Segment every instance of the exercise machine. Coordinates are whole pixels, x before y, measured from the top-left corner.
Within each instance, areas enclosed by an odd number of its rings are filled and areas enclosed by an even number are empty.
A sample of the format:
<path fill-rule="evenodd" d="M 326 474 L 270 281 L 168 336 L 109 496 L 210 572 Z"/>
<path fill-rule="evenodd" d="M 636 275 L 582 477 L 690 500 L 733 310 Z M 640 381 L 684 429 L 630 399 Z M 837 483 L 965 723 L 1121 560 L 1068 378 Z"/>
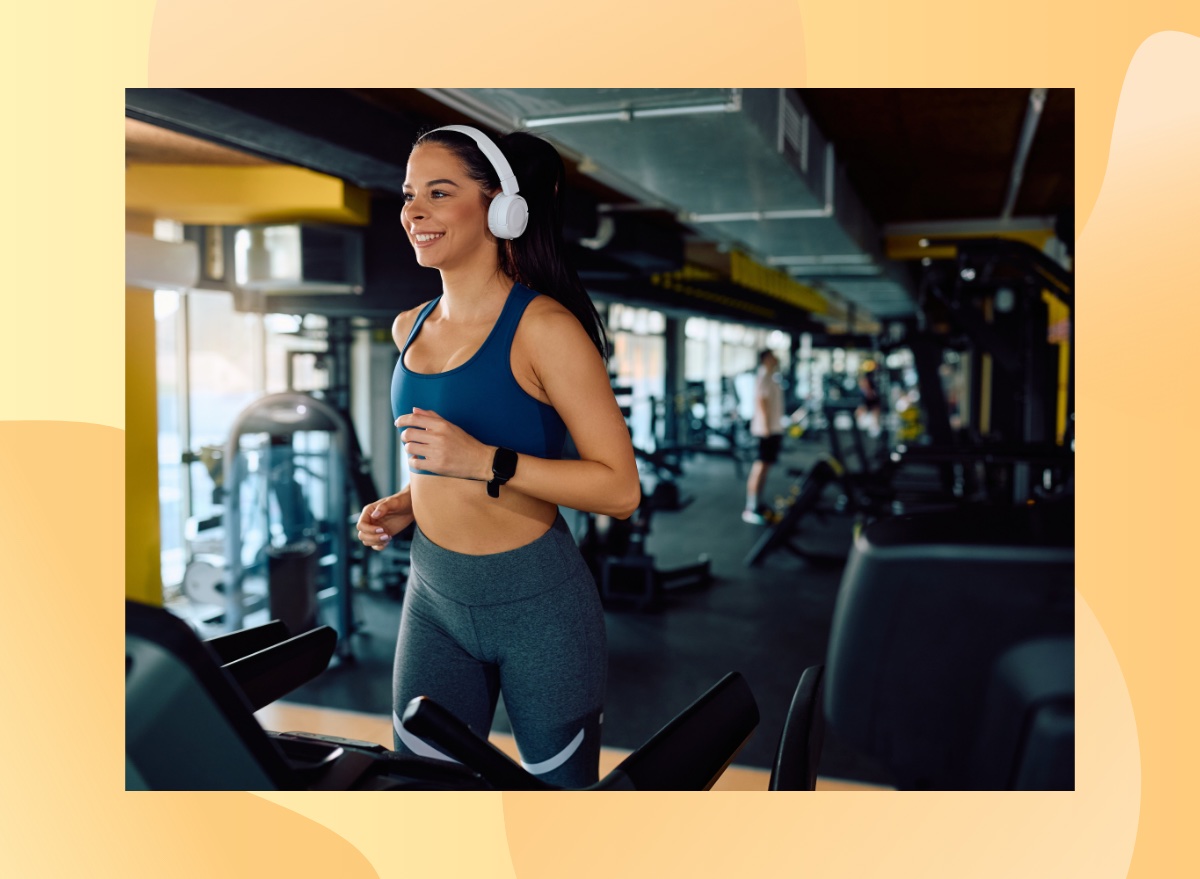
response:
<path fill-rule="evenodd" d="M 457 763 L 400 755 L 377 744 L 306 733 L 270 733 L 261 727 L 252 713 L 318 675 L 335 651 L 336 633 L 327 625 L 292 638 L 278 621 L 203 642 L 184 621 L 163 609 L 126 601 L 126 788 L 164 790 L 385 790 L 408 789 L 473 790 L 529 790 L 549 787 L 431 700 L 421 697 L 409 704 L 402 721 L 407 728 L 456 759 Z M 709 790 L 753 733 L 759 721 L 758 707 L 742 675 L 730 672 L 597 783 L 592 790 Z"/>
<path fill-rule="evenodd" d="M 806 517 L 831 513 L 855 516 L 861 523 L 876 517 L 901 512 L 908 505 L 933 503 L 935 499 L 916 496 L 901 498 L 891 483 L 900 457 L 894 455 L 887 457 L 869 454 L 854 416 L 858 401 L 851 399 L 827 399 L 823 407 L 830 453 L 822 456 L 807 470 L 788 470 L 797 479 L 776 520 L 764 533 L 746 556 L 745 565 L 755 567 L 777 550 L 786 549 L 807 562 L 820 562 L 826 557 L 803 546 L 800 541 Z M 851 469 L 848 452 L 843 447 L 838 424 L 848 423 L 852 450 L 857 459 L 857 469 Z M 823 503 L 831 485 L 839 491 L 833 508 Z"/>
<path fill-rule="evenodd" d="M 730 459 L 733 463 L 738 480 L 744 478 L 744 463 L 753 458 L 753 439 L 749 434 L 746 423 L 739 415 L 739 400 L 733 377 L 726 376 L 721 379 L 720 409 L 714 426 L 705 381 L 689 379 L 679 402 L 679 413 L 669 413 L 676 418 L 681 428 L 678 443 L 664 443 L 660 453 L 681 459 L 698 454 Z"/>
<path fill-rule="evenodd" d="M 924 269 L 919 286 L 921 323 L 904 331 L 902 343 L 914 353 L 920 385 L 920 403 L 930 448 L 919 450 L 950 479 L 957 473 L 982 472 L 981 487 L 1018 504 L 1072 482 L 1071 434 L 1074 410 L 1074 283 L 1072 273 L 1027 243 L 1000 239 L 931 239 L 930 247 L 954 246 L 954 259 L 933 261 Z M 938 374 L 946 347 L 953 345 L 964 351 L 972 366 L 969 372 L 971 386 L 960 414 L 965 429 L 952 431 L 948 403 Z"/>
<path fill-rule="evenodd" d="M 988 507 L 890 518 L 871 523 L 858 537 L 841 581 L 825 663 L 808 668 L 801 677 L 785 724 L 770 785 L 772 790 L 813 790 L 826 723 L 844 743 L 883 764 L 901 789 L 982 790 L 1017 789 L 1068 790 L 1074 787 L 1074 501 L 1066 498 L 1009 508 Z"/>
<path fill-rule="evenodd" d="M 582 514 L 582 530 L 575 536 L 581 551 L 596 580 L 602 601 L 608 606 L 629 607 L 639 610 L 657 609 L 667 593 L 703 587 L 711 581 L 711 560 L 703 554 L 693 563 L 667 569 L 657 567 L 654 557 L 647 552 L 646 547 L 654 514 L 661 510 L 678 511 L 690 501 L 680 496 L 675 479 L 682 471 L 676 460 L 661 452 L 646 453 L 634 446 L 638 460 L 648 462 L 655 470 L 656 478 L 653 489 L 648 492 L 644 482 L 640 482 L 641 498 L 638 508 L 630 518 L 624 520 L 593 514 Z M 632 388 L 614 385 L 613 389 L 620 409 L 628 424 L 631 413 Z"/>
<path fill-rule="evenodd" d="M 705 587 L 711 580 L 711 559 L 702 553 L 695 562 L 671 568 L 659 568 L 653 555 L 647 552 L 646 545 L 656 507 L 656 494 L 643 492 L 639 507 L 629 519 L 621 520 L 605 516 L 589 515 L 585 517 L 585 531 L 578 540 L 581 552 L 596 579 L 602 601 L 608 606 L 630 606 L 637 610 L 658 609 L 668 594 Z"/>

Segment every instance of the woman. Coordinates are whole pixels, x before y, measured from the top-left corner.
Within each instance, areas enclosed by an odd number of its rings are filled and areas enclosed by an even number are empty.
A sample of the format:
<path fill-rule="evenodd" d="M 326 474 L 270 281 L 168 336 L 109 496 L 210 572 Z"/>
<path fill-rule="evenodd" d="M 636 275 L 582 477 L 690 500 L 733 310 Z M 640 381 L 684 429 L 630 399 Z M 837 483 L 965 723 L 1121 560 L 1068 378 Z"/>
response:
<path fill-rule="evenodd" d="M 511 134 L 494 144 L 476 130 L 454 125 L 419 137 L 408 159 L 403 222 L 418 263 L 441 272 L 442 295 L 395 318 L 392 335 L 400 351 L 391 389 L 396 420 L 413 475 L 405 490 L 365 507 L 357 525 L 361 542 L 377 551 L 415 520 L 410 574 L 395 659 L 393 713 L 396 749 L 436 758 L 444 756 L 404 729 L 398 720 L 411 697 L 428 695 L 486 737 L 501 691 L 525 767 L 550 784 L 578 788 L 596 782 L 607 659 L 603 616 L 594 583 L 557 505 L 624 518 L 638 507 L 640 488 L 628 429 L 613 396 L 604 359 L 606 343 L 598 315 L 575 273 L 563 263 L 561 224 L 564 169 L 552 146 L 525 132 Z M 521 212 L 489 222 L 489 205 L 511 207 L 516 186 L 527 201 L 528 227 L 521 231 Z M 560 459 L 567 430 L 579 452 L 579 460 Z"/>

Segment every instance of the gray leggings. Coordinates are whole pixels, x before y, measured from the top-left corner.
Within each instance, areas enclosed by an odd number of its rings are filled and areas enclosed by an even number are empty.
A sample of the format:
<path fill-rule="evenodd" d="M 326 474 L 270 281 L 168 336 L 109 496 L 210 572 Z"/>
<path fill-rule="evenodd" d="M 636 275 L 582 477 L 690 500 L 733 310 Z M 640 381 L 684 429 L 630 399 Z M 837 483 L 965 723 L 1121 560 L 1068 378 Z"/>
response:
<path fill-rule="evenodd" d="M 393 725 L 396 750 L 428 757 L 450 759 L 403 728 L 399 720 L 409 700 L 421 694 L 431 697 L 486 738 L 501 691 L 525 769 L 549 783 L 574 789 L 597 781 L 602 707 L 606 684 L 607 654 L 604 620 L 596 585 L 561 514 L 548 532 L 531 543 L 510 551 L 482 556 L 465 555 L 438 547 L 417 529 L 411 548 L 411 569 L 400 623 L 393 682 Z"/>

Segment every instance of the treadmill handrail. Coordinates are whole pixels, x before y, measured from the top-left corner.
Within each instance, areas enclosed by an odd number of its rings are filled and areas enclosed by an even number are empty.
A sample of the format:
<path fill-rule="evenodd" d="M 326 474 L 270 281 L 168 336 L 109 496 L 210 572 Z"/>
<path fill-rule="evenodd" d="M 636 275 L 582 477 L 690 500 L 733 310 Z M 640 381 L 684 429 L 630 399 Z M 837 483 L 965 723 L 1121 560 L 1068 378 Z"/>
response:
<path fill-rule="evenodd" d="M 709 790 L 752 735 L 759 721 L 758 706 L 742 674 L 730 672 L 588 790 Z M 499 790 L 548 790 L 557 788 L 538 779 L 432 699 L 420 695 L 409 703 L 401 720 L 405 728 L 466 765 Z"/>
<path fill-rule="evenodd" d="M 256 711 L 268 705 L 315 678 L 327 668 L 337 644 L 337 633 L 329 626 L 322 626 L 223 665 L 223 669 L 231 676 Z"/>
<path fill-rule="evenodd" d="M 467 724 L 429 697 L 419 696 L 409 702 L 403 714 L 402 723 L 405 729 L 434 745 L 479 774 L 488 782 L 500 790 L 553 790 L 553 786 L 539 780 L 484 738 L 478 735 Z"/>
<path fill-rule="evenodd" d="M 287 640 L 292 635 L 281 620 L 273 620 L 268 623 L 208 638 L 203 642 L 216 654 L 220 664 L 226 664 Z"/>
<path fill-rule="evenodd" d="M 744 677 L 739 672 L 730 672 L 662 728 L 615 768 L 630 779 L 637 790 L 708 790 L 725 771 L 756 729 L 760 719 L 756 701 Z"/>

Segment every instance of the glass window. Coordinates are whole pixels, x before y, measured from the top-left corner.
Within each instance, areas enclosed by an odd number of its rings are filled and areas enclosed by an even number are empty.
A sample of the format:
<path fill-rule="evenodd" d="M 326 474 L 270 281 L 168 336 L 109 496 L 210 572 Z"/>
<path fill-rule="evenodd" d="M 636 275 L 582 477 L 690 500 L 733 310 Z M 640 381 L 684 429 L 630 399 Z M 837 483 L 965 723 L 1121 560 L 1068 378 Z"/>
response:
<path fill-rule="evenodd" d="M 155 292 L 155 329 L 158 438 L 158 480 L 162 575 L 165 599 L 171 598 L 182 577 L 185 562 L 184 541 L 184 522 L 188 513 L 188 498 L 182 461 L 185 399 L 178 354 L 178 344 L 182 322 L 181 295 L 178 291 L 160 290 Z"/>
<path fill-rule="evenodd" d="M 610 308 L 610 318 L 614 320 L 610 330 L 613 346 L 613 356 L 610 361 L 610 369 L 615 375 L 614 384 L 632 388 L 631 398 L 618 400 L 631 408 L 629 419 L 634 445 L 643 449 L 656 448 L 661 432 L 658 417 L 665 386 L 665 340 L 660 331 L 654 332 L 653 327 L 665 328 L 665 319 L 660 312 L 643 308 L 634 308 L 614 303 Z"/>
<path fill-rule="evenodd" d="M 228 293 L 195 290 L 188 293 L 188 348 L 190 449 L 198 454 L 206 447 L 224 447 L 234 420 L 241 410 L 264 392 L 263 326 L 261 316 L 234 312 L 232 296 Z M 216 471 L 198 462 L 191 466 L 192 514 L 201 517 L 211 515 L 220 498 L 214 496 Z"/>

